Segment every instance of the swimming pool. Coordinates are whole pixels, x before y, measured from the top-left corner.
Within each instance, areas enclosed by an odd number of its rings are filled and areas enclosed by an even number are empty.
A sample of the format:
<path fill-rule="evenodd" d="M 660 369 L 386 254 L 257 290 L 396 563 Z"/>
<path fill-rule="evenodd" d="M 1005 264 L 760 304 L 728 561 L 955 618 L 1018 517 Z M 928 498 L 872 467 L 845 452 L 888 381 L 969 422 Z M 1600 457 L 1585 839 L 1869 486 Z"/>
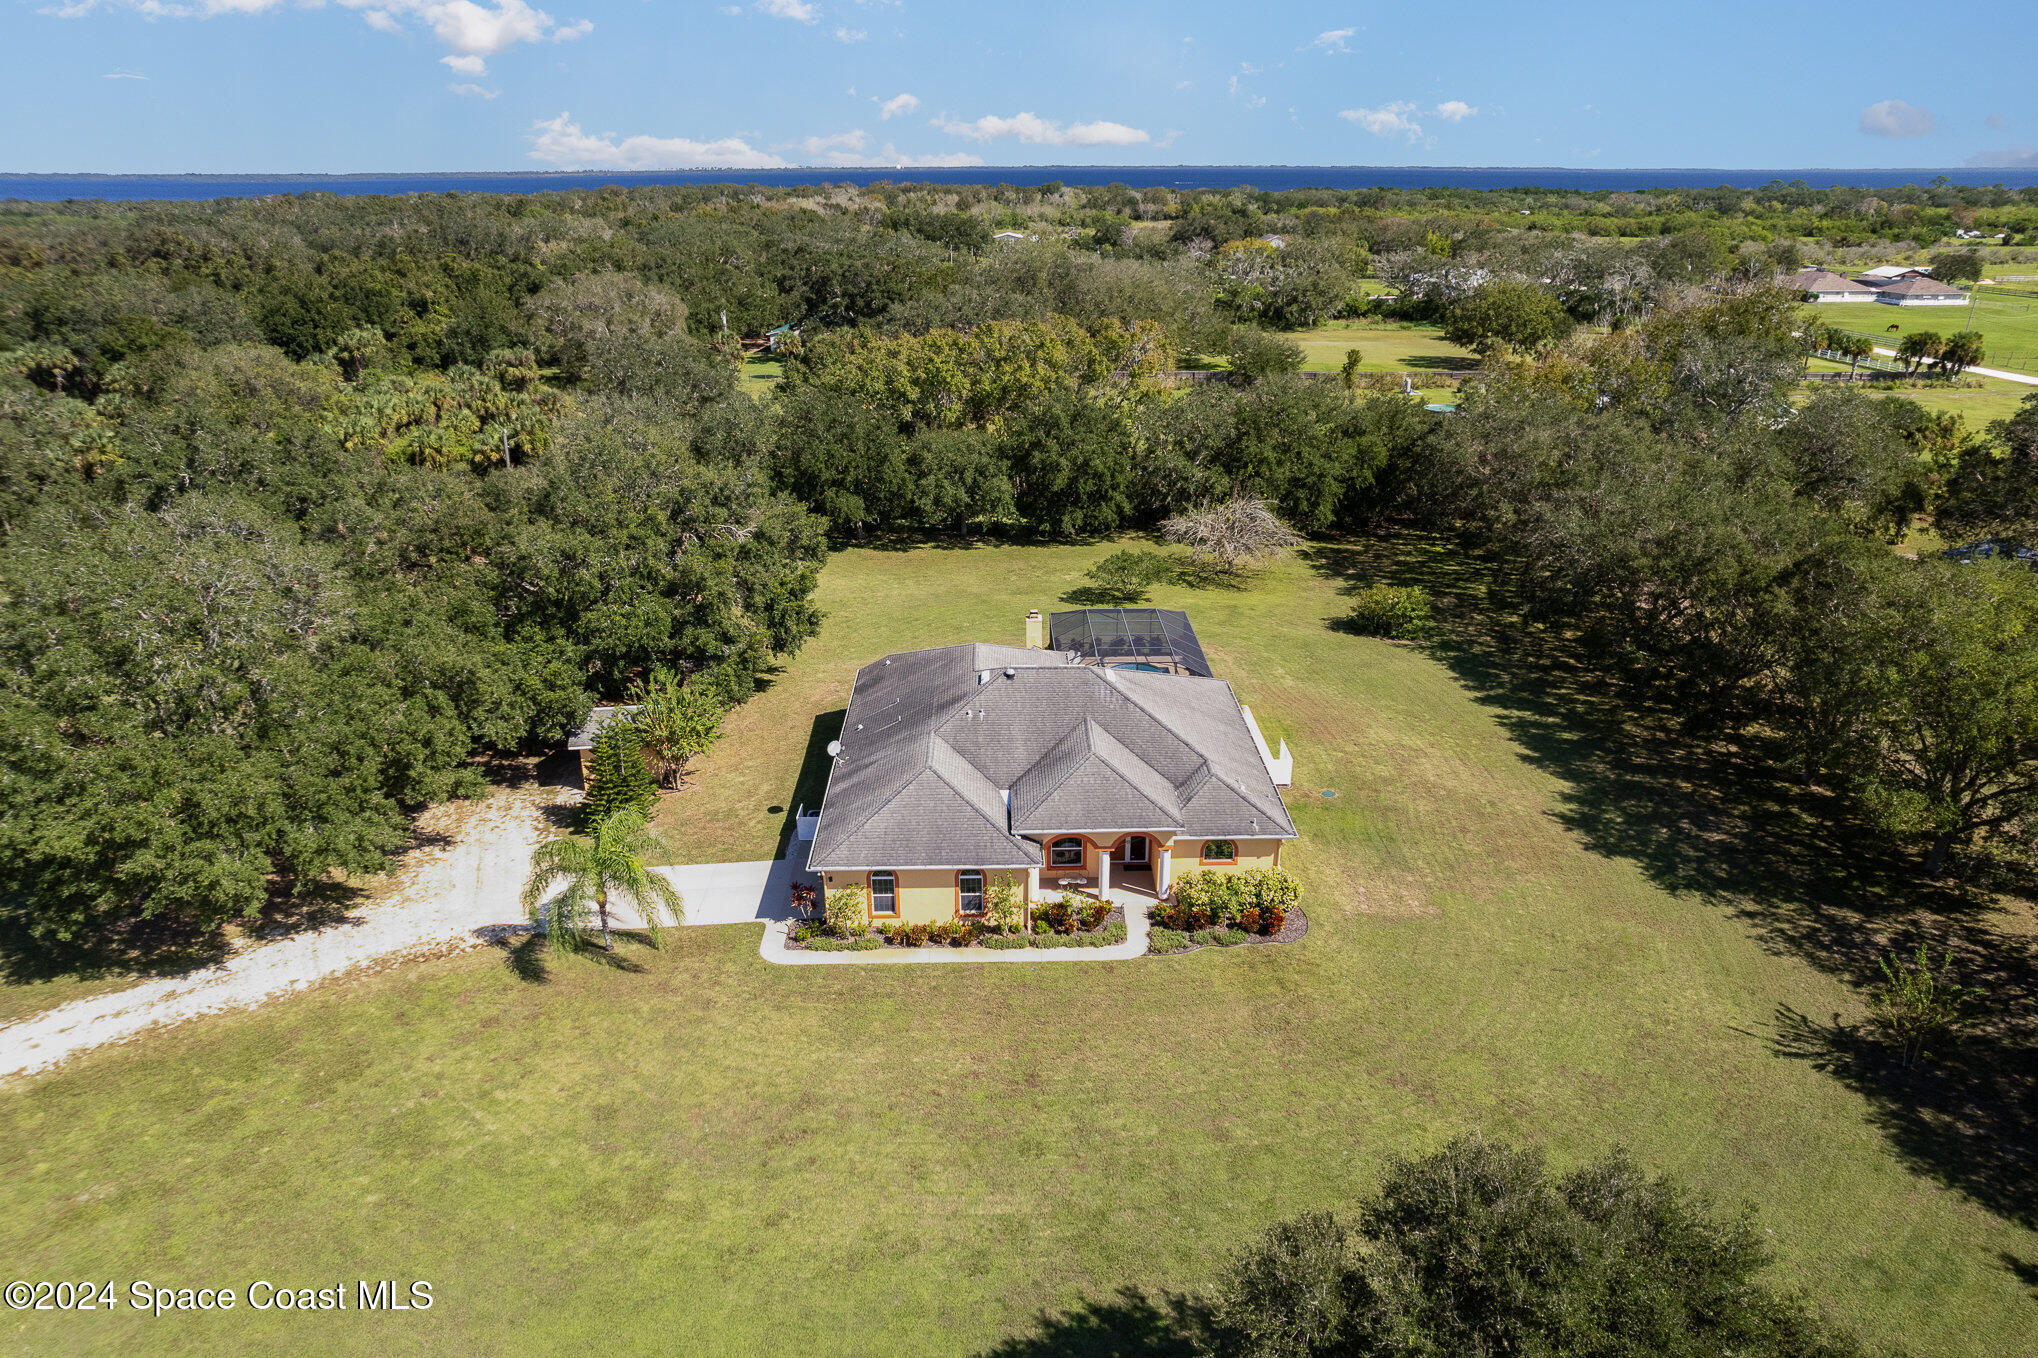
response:
<path fill-rule="evenodd" d="M 1159 673 L 1167 673 L 1166 668 L 1142 662 L 1135 663 L 1120 663 L 1111 665 L 1110 668 L 1124 670 L 1130 670 Z"/>

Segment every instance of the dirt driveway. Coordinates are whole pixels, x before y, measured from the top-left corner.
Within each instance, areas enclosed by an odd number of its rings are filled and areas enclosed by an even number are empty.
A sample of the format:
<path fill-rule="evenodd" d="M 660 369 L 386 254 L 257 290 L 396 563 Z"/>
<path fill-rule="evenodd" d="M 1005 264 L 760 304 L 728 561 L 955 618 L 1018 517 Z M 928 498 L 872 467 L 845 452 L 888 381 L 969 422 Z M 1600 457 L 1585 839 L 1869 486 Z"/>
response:
<path fill-rule="evenodd" d="M 544 810 L 578 795 L 570 790 L 535 784 L 493 789 L 484 799 L 429 808 L 417 821 L 421 835 L 440 842 L 412 850 L 365 904 L 331 925 L 271 941 L 252 943 L 214 966 L 67 1003 L 0 1028 L 0 1079 L 44 1070 L 74 1053 L 198 1016 L 254 1006 L 361 966 L 479 946 L 522 917 L 518 899 L 534 848 L 553 833 Z"/>

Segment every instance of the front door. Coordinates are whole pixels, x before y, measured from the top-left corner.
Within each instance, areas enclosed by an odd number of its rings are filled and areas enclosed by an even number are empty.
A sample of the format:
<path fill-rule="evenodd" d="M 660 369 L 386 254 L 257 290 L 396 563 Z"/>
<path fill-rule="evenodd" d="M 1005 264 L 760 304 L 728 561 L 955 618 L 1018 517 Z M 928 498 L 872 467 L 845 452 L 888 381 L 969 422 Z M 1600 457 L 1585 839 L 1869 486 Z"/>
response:
<path fill-rule="evenodd" d="M 1148 861 L 1149 844 L 1148 837 L 1141 835 L 1133 835 L 1127 837 L 1122 843 L 1116 860 L 1130 867 L 1139 867 L 1147 865 Z"/>

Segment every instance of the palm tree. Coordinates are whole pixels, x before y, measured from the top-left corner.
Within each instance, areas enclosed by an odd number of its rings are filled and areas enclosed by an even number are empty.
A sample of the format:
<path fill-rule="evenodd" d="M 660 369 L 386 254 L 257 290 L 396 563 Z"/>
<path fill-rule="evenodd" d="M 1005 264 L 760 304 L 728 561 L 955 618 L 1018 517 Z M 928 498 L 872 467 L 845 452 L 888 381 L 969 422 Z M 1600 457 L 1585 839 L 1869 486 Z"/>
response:
<path fill-rule="evenodd" d="M 605 949 L 614 950 L 609 927 L 610 898 L 632 903 L 651 929 L 654 946 L 660 944 L 661 915 L 670 915 L 675 923 L 683 918 L 684 900 L 668 880 L 645 867 L 644 855 L 663 846 L 640 810 L 621 810 L 604 818 L 588 837 L 569 837 L 546 842 L 533 854 L 532 871 L 521 896 L 532 923 L 547 935 L 552 947 L 571 951 L 581 946 L 591 904 L 599 921 Z M 565 889 L 549 902 L 545 898 L 552 887 L 564 881 Z"/>

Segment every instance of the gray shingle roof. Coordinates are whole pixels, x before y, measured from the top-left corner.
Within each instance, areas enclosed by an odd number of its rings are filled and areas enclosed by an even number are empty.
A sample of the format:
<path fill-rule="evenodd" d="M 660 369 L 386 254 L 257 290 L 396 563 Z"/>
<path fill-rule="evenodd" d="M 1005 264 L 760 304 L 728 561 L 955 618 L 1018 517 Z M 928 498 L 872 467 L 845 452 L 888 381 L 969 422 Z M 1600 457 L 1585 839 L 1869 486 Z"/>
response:
<path fill-rule="evenodd" d="M 570 734 L 566 745 L 569 751 L 592 749 L 596 739 L 602 730 L 613 721 L 633 716 L 641 710 L 641 705 L 619 705 L 615 706 L 597 706 L 591 709 L 588 719 L 580 729 Z"/>
<path fill-rule="evenodd" d="M 1869 287 L 1825 269 L 1807 269 L 1794 274 L 1786 276 L 1781 280 L 1783 286 L 1793 291 L 1806 292 L 1838 292 L 1849 293 L 1870 291 Z"/>
<path fill-rule="evenodd" d="M 816 869 L 1037 866 L 1041 850 L 1021 834 L 1143 829 L 1202 837 L 1291 838 L 1295 831 L 1227 682 L 1219 679 L 1110 669 L 1076 663 L 1060 652 L 969 644 L 890 655 L 859 670 L 809 860 Z"/>
<path fill-rule="evenodd" d="M 1957 287 L 1925 277 L 1909 277 L 1899 279 L 1877 290 L 1883 295 L 1940 296 L 1965 297 L 1964 293 Z"/>

